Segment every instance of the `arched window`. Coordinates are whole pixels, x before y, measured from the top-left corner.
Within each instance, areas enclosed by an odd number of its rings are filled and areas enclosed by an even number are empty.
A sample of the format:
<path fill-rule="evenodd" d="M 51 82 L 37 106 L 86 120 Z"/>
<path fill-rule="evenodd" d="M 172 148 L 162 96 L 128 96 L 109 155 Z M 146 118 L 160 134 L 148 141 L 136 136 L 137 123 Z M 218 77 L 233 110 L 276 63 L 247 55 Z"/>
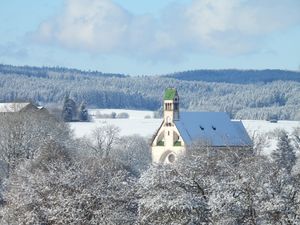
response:
<path fill-rule="evenodd" d="M 170 117 L 167 117 L 166 120 L 166 126 L 171 126 L 172 124 L 171 125 L 172 121 Z"/>
<path fill-rule="evenodd" d="M 173 134 L 173 146 L 182 146 L 182 143 L 180 137 L 178 133 L 174 131 Z"/>
<path fill-rule="evenodd" d="M 156 145 L 159 146 L 164 146 L 165 144 L 164 132 L 161 132 L 158 137 L 157 140 Z"/>

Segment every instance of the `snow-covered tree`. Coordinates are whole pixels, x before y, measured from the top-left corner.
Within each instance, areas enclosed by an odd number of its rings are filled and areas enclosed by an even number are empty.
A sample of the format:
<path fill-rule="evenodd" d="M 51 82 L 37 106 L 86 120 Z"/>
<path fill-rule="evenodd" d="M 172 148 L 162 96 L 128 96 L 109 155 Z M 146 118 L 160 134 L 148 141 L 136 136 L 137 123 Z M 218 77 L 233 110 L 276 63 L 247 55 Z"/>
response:
<path fill-rule="evenodd" d="M 194 182 L 180 172 L 177 168 L 170 165 L 163 166 L 161 165 L 154 165 L 140 177 L 138 195 L 140 196 L 139 203 L 139 207 L 138 224 L 208 224 L 210 211 L 207 206 L 207 199 L 201 188 L 199 188 L 199 184 Z"/>
<path fill-rule="evenodd" d="M 47 114 L 36 112 L 19 112 L 21 113 L 0 114 L 0 155 L 1 165 L 6 165 L 4 170 L 7 175 L 8 176 L 15 167 L 21 162 L 25 160 L 29 160 L 35 158 L 41 147 L 46 142 L 51 138 L 56 140 L 57 142 L 67 144 L 65 145 L 72 144 L 70 132 L 67 126 Z"/>
<path fill-rule="evenodd" d="M 134 186 L 135 180 L 122 164 L 109 158 L 103 159 L 97 159 L 88 157 L 82 158 L 78 158 L 68 149 L 64 147 L 52 140 L 45 145 L 37 158 L 20 165 L 6 184 L 4 195 L 4 205 L 0 211 L 1 224 L 74 224 L 134 224 L 136 218 L 137 206 L 134 199 Z"/>
<path fill-rule="evenodd" d="M 287 170 L 288 173 L 290 173 L 292 169 L 295 164 L 296 160 L 296 156 L 294 148 L 291 143 L 291 141 L 286 131 L 280 131 L 279 134 L 278 140 L 277 147 L 272 153 L 272 158 L 277 164 L 280 168 Z"/>
<path fill-rule="evenodd" d="M 89 119 L 88 110 L 87 110 L 85 102 L 82 102 L 79 107 L 79 120 L 82 121 L 88 121 Z"/>
<path fill-rule="evenodd" d="M 268 164 L 259 163 L 255 158 L 243 160 L 244 166 L 238 165 L 234 167 L 226 163 L 220 162 L 219 168 L 222 172 L 211 177 L 212 180 L 211 191 L 209 202 L 212 212 L 212 219 L 215 224 L 259 224 L 261 210 L 260 208 L 263 197 L 261 192 L 265 181 L 266 181 L 265 177 L 268 177 Z"/>
<path fill-rule="evenodd" d="M 219 168 L 222 173 L 215 173 L 211 178 L 209 205 L 212 213 L 212 220 L 214 224 L 297 224 L 300 222 L 298 214 L 299 212 L 299 202 L 298 198 L 300 193 L 299 184 L 296 179 L 284 170 L 280 170 L 269 158 L 261 155 L 257 156 L 253 156 L 245 157 L 234 167 L 227 163 L 219 162 Z"/>
<path fill-rule="evenodd" d="M 112 153 L 113 157 L 117 159 L 122 161 L 125 165 L 129 166 L 134 172 L 139 173 L 147 169 L 151 163 L 151 154 L 150 147 L 145 138 L 142 137 L 137 135 L 134 135 L 130 136 L 124 136 L 119 138 L 116 145 L 113 150 Z"/>
<path fill-rule="evenodd" d="M 295 128 L 293 132 L 293 138 L 295 145 L 296 148 L 299 152 L 300 150 L 300 127 L 296 128 Z"/>
<path fill-rule="evenodd" d="M 66 95 L 64 99 L 64 102 L 62 112 L 62 117 L 65 122 L 69 122 L 76 118 L 77 114 L 77 110 L 75 101 L 70 98 L 69 95 Z"/>

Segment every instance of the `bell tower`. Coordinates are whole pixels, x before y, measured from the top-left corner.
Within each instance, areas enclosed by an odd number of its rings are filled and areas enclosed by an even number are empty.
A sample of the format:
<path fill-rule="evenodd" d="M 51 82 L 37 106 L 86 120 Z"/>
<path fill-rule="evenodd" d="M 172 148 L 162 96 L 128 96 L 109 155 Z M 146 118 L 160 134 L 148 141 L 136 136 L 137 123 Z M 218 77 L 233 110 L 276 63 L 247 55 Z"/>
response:
<path fill-rule="evenodd" d="M 152 156 L 153 162 L 162 163 L 172 163 L 176 161 L 177 157 L 185 152 L 185 144 L 175 123 L 180 119 L 179 108 L 179 97 L 176 88 L 166 88 L 163 97 L 163 111 L 164 117 L 161 125 L 153 139 L 152 144 Z"/>
<path fill-rule="evenodd" d="M 164 97 L 164 125 L 167 126 L 172 126 L 174 121 L 179 120 L 179 97 L 176 89 L 174 88 L 168 88 L 165 90 Z"/>

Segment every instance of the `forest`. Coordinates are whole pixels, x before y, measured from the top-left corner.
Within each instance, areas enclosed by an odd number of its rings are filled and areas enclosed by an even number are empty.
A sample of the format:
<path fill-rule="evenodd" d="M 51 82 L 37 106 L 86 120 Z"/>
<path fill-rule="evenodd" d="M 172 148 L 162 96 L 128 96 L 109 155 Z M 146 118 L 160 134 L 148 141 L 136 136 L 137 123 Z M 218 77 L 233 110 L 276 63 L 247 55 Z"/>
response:
<path fill-rule="evenodd" d="M 279 80 L 284 81 L 295 81 L 300 82 L 300 71 L 289 71 L 272 69 L 258 70 L 246 70 L 228 69 L 225 70 L 194 70 L 181 72 L 177 72 L 172 74 L 165 75 L 163 76 L 181 80 L 200 81 L 212 82 L 235 83 L 239 84 L 262 83 L 267 83 L 277 81 Z"/>
<path fill-rule="evenodd" d="M 188 71 L 184 73 L 166 76 L 132 76 L 117 74 L 105 74 L 95 71 L 86 72 L 74 69 L 60 68 L 53 68 L 21 67 L 0 65 L 0 102 L 6 102 L 28 100 L 44 105 L 53 103 L 62 104 L 64 97 L 68 95 L 77 102 L 86 102 L 88 108 L 116 108 L 160 110 L 164 89 L 168 87 L 176 87 L 179 93 L 181 109 L 191 111 L 226 111 L 232 118 L 241 119 L 268 119 L 273 118 L 289 120 L 300 120 L 300 93 L 299 72 L 294 72 L 274 70 L 256 71 L 223 70 L 217 71 L 202 71 L 198 76 L 196 72 Z M 245 78 L 245 83 L 241 81 Z"/>
<path fill-rule="evenodd" d="M 90 225 L 129 225 L 208 224 L 224 225 L 241 224 L 257 225 L 274 224 L 300 224 L 300 165 L 296 153 L 299 149 L 300 139 L 300 130 L 296 129 L 290 138 L 284 131 L 278 131 L 278 144 L 269 157 L 261 153 L 262 145 L 257 145 L 252 149 L 238 148 L 213 149 L 198 143 L 190 145 L 185 157 L 181 157 L 173 164 L 152 164 L 148 141 L 138 136 L 120 137 L 118 127 L 110 125 L 101 125 L 94 130 L 92 137 L 75 139 L 67 124 L 45 114 L 27 112 L 0 114 L 0 225 L 17 225 L 21 224 L 40 225 L 66 224 L 75 225 L 81 224 Z"/>

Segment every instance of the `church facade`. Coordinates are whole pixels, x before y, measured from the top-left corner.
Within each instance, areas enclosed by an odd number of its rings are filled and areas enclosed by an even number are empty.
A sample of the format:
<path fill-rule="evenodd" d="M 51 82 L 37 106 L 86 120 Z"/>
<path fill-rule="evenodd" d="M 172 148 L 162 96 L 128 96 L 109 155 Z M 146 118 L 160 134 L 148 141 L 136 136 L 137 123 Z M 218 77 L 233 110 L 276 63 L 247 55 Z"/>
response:
<path fill-rule="evenodd" d="M 152 161 L 156 163 L 171 163 L 175 162 L 178 156 L 185 153 L 187 151 L 187 147 L 192 144 L 198 142 L 211 147 L 217 148 L 240 147 L 246 147 L 248 148 L 252 146 L 252 142 L 247 133 L 241 121 L 232 121 L 226 113 L 222 112 L 180 112 L 179 105 L 179 96 L 177 90 L 173 88 L 167 88 L 164 93 L 163 106 L 163 120 L 153 139 L 151 144 L 152 156 Z"/>

